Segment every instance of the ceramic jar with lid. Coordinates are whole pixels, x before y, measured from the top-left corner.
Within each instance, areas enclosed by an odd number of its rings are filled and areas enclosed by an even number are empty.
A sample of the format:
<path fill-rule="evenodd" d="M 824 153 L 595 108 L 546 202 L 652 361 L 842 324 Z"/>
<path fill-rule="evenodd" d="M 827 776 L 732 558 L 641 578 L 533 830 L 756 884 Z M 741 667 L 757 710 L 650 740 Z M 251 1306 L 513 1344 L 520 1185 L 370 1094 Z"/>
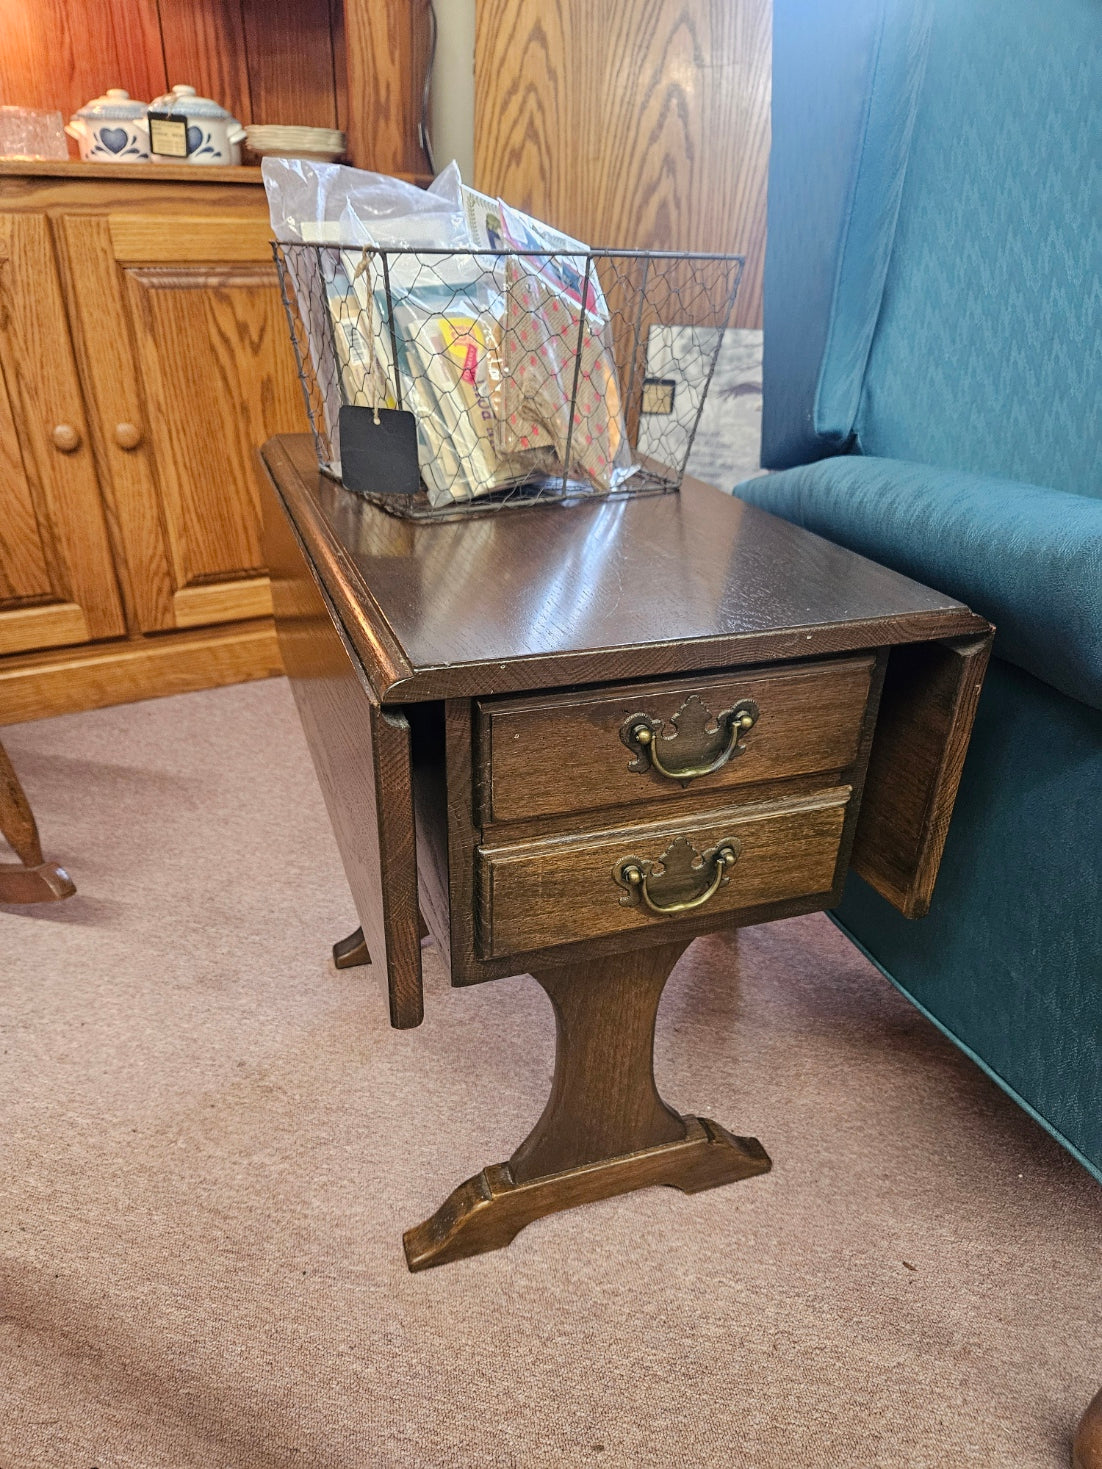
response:
<path fill-rule="evenodd" d="M 131 98 L 126 90 L 112 87 L 102 96 L 87 103 L 75 113 L 64 131 L 77 142 L 81 159 L 99 162 L 147 162 L 150 157 L 149 130 L 147 120 L 147 104 Z"/>
<path fill-rule="evenodd" d="M 240 145 L 247 135 L 239 121 L 212 99 L 198 96 L 194 87 L 176 84 L 170 92 L 149 103 L 151 148 L 153 161 L 184 161 L 194 164 L 239 164 L 241 157 Z M 170 123 L 166 129 L 158 128 L 158 115 Z M 181 129 L 173 129 L 171 123 L 183 124 Z"/>

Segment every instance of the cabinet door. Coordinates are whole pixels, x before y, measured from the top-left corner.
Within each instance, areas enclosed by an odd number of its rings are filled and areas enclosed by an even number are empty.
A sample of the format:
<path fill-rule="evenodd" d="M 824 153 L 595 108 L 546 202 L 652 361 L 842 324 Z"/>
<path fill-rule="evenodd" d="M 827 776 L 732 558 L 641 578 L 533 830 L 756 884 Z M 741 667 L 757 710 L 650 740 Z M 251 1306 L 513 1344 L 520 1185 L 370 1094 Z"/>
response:
<path fill-rule="evenodd" d="M 99 216 L 69 216 L 61 221 L 88 393 L 94 405 L 95 430 L 125 554 L 124 585 L 139 626 L 146 630 L 191 627 L 271 615 L 271 599 L 262 554 L 254 462 L 256 448 L 273 434 L 302 431 L 307 425 L 271 253 L 266 213 L 260 203 L 253 214 L 227 218 L 123 213 Z"/>
<path fill-rule="evenodd" d="M 125 626 L 48 222 L 43 216 L 0 214 L 0 655 L 79 643 L 125 634 Z"/>

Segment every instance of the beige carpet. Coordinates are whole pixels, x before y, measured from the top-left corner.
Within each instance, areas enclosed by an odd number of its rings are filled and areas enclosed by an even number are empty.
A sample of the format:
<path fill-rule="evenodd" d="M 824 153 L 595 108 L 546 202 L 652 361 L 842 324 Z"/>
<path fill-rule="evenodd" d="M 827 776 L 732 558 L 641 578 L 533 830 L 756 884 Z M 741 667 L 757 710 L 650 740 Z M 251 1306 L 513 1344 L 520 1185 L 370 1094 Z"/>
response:
<path fill-rule="evenodd" d="M 420 1466 L 748 1466 L 867 1466 L 1026 1469 L 1065 1465 L 1071 1425 L 1102 1378 L 1102 1190 L 910 1007 L 818 916 L 697 943 L 671 979 L 659 1021 L 658 1068 L 668 1099 L 762 1138 L 776 1162 L 772 1175 L 693 1197 L 656 1189 L 538 1222 L 505 1251 L 412 1277 L 405 1271 L 399 1234 L 481 1164 L 506 1157 L 543 1106 L 551 1062 L 551 1008 L 529 978 L 450 992 L 430 954 L 426 1024 L 412 1033 L 389 1030 L 379 977 L 331 969 L 327 945 L 354 925 L 352 909 L 286 685 L 273 682 L 26 725 L 3 734 L 38 811 L 48 852 L 69 866 L 81 891 L 68 905 L 0 912 L 0 1464 L 5 1469 L 416 1469 Z"/>

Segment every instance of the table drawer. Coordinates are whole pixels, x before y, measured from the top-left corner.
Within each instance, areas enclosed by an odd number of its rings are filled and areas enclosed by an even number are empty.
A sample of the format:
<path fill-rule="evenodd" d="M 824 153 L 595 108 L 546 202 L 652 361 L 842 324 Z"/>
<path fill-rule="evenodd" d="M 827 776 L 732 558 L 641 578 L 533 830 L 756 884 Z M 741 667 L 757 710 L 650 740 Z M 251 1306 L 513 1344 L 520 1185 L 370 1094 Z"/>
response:
<path fill-rule="evenodd" d="M 856 759 L 874 659 L 863 657 L 554 696 L 481 702 L 478 715 L 479 765 L 479 812 L 482 822 L 515 820 L 637 803 L 697 791 L 711 794 L 776 778 L 822 774 L 838 776 Z M 685 781 L 685 771 L 704 771 Z"/>
<path fill-rule="evenodd" d="M 676 930 L 682 920 L 832 892 L 850 789 L 842 786 L 792 801 L 712 808 L 707 814 L 666 824 L 653 822 L 570 837 L 478 848 L 476 870 L 483 957 L 490 958 L 643 928 Z"/>

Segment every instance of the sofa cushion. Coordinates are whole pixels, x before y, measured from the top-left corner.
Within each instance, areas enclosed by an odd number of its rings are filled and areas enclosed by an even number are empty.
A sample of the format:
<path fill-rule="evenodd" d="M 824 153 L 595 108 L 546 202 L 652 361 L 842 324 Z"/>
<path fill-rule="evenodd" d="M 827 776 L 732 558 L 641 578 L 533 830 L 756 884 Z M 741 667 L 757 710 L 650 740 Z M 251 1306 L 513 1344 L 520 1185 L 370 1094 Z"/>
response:
<path fill-rule="evenodd" d="M 961 600 L 997 625 L 995 652 L 1063 692 L 1094 707 L 1102 709 L 1102 500 L 1038 486 L 898 460 L 846 455 L 743 482 L 734 494 Z"/>

